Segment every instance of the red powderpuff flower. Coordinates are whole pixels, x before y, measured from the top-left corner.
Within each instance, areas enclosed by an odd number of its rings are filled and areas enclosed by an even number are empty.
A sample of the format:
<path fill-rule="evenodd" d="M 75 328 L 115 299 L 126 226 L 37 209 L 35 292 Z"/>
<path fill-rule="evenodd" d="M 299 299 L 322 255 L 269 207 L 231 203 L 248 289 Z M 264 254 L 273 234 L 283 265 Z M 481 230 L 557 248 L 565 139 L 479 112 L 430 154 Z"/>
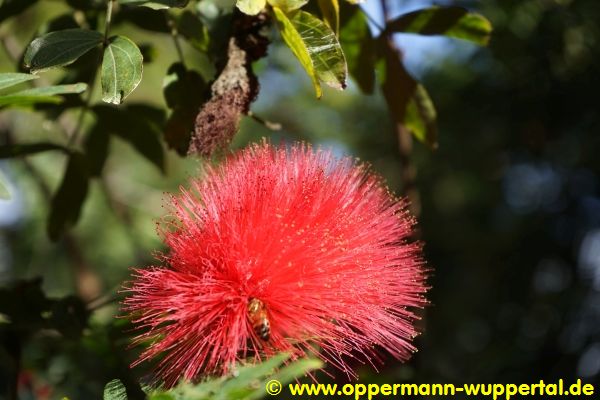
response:
<path fill-rule="evenodd" d="M 291 352 L 296 358 L 312 352 L 354 377 L 346 362 L 351 357 L 371 362 L 379 360 L 377 349 L 383 349 L 398 359 L 405 361 L 415 349 L 411 343 L 416 334 L 414 323 L 416 316 L 410 309 L 424 306 L 425 279 L 419 244 L 407 244 L 414 222 L 407 213 L 405 204 L 394 199 L 379 179 L 349 158 L 338 160 L 331 153 L 299 144 L 287 149 L 264 143 L 244 150 L 215 167 L 208 166 L 204 178 L 191 181 L 191 189 L 171 198 L 172 218 L 159 229 L 170 252 L 160 257 L 166 266 L 136 270 L 123 305 L 136 325 L 145 330 L 133 343 L 150 343 L 136 363 L 160 357 L 156 373 L 169 387 L 181 378 L 191 379 L 202 373 L 226 373 L 237 362 L 251 357 L 258 360 L 281 351 Z"/>

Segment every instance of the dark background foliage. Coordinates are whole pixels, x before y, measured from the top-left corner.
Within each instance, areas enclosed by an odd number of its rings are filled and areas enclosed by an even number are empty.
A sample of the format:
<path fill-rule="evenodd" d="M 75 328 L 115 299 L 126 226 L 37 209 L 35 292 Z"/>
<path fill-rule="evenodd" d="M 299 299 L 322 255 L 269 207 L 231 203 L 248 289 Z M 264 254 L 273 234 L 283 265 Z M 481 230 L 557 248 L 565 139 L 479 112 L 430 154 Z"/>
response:
<path fill-rule="evenodd" d="M 363 94 L 353 81 L 344 93 L 326 89 L 322 100 L 316 100 L 313 89 L 290 52 L 274 34 L 268 57 L 253 64 L 262 89 L 251 109 L 259 119 L 244 118 L 231 146 L 238 148 L 267 135 L 274 141 L 303 139 L 370 162 L 396 193 L 409 193 L 419 214 L 419 232 L 431 270 L 430 306 L 424 314 L 418 353 L 405 365 L 388 359 L 379 373 L 358 365 L 362 382 L 458 383 L 473 382 L 521 383 L 555 379 L 600 381 L 600 162 L 595 153 L 600 150 L 598 103 L 600 59 L 600 4 L 595 0 L 499 0 L 451 2 L 478 11 L 491 21 L 495 29 L 487 49 L 446 38 L 417 38 L 404 34 L 394 36 L 410 73 L 423 81 L 437 109 L 437 150 L 416 141 L 408 152 L 399 142 L 383 93 Z M 153 226 L 162 213 L 163 191 L 173 191 L 198 169 L 198 159 L 180 157 L 162 136 L 169 114 L 162 93 L 163 78 L 178 56 L 161 10 L 125 9 L 115 15 L 113 32 L 130 36 L 146 56 L 142 83 L 118 109 L 100 104 L 100 92 L 93 93 L 92 110 L 85 116 L 77 155 L 66 156 L 60 149 L 0 163 L 0 171 L 13 199 L 0 202 L 0 397 L 9 398 L 16 386 L 21 398 L 99 398 L 107 381 L 121 378 L 132 398 L 142 396 L 139 383 L 148 370 L 128 367 L 136 352 L 126 349 L 129 334 L 126 320 L 113 318 L 119 310 L 114 297 L 134 266 L 152 265 L 152 249 L 162 249 Z M 13 72 L 27 44 L 42 32 L 71 27 L 74 19 L 86 19 L 93 29 L 105 7 L 102 1 L 50 1 L 26 9 L 27 1 L 0 1 L 0 72 Z M 0 139 L 3 145 L 51 142 L 69 148 L 69 135 L 76 129 L 81 101 L 71 95 L 60 107 L 44 105 L 32 110 L 0 109 Z M 200 74 L 186 77 L 200 86 L 214 77 L 215 69 L 210 47 L 198 36 L 180 42 L 186 65 Z M 90 82 L 90 66 L 99 55 L 92 52 L 64 70 L 43 73 L 44 84 Z M 389 2 L 390 17 L 430 4 L 423 1 Z M 172 113 L 191 113 L 184 106 L 203 102 L 194 96 L 167 102 Z M 75 181 L 85 168 L 85 183 L 59 194 L 64 173 L 70 171 Z M 378 1 L 368 0 L 365 10 L 382 21 Z M 61 223 L 59 228 L 48 228 L 48 215 L 59 210 Z M 256 119 L 281 123 L 282 129 L 274 132 Z M 79 198 L 86 198 L 78 218 Z M 407 175 L 407 160 L 415 173 Z M 47 229 L 58 242 L 48 240 Z"/>

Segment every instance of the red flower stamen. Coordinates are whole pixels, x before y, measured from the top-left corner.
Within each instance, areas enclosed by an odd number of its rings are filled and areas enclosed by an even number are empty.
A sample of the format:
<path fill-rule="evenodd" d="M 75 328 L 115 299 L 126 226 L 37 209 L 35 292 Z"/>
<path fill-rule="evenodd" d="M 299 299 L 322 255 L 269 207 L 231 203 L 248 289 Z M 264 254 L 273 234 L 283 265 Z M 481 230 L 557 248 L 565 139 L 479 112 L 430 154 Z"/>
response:
<path fill-rule="evenodd" d="M 424 305 L 426 288 L 420 245 L 408 242 L 414 222 L 406 210 L 406 204 L 393 198 L 379 179 L 349 158 L 339 160 L 326 151 L 312 149 L 306 145 L 295 145 L 288 149 L 264 143 L 242 151 L 215 167 L 208 166 L 204 178 L 191 181 L 191 188 L 172 198 L 172 219 L 160 229 L 170 252 L 161 257 L 165 266 L 136 270 L 123 306 L 143 332 L 134 343 L 150 343 L 136 363 L 161 357 L 156 373 L 169 386 L 181 379 L 192 379 L 202 373 L 226 373 L 232 364 L 250 357 L 258 360 L 281 351 L 291 352 L 297 357 L 317 351 L 323 360 L 353 375 L 347 364 L 347 356 L 371 362 L 377 359 L 376 348 L 383 349 L 401 361 L 407 359 L 414 350 L 412 340 L 416 335 L 413 310 Z"/>

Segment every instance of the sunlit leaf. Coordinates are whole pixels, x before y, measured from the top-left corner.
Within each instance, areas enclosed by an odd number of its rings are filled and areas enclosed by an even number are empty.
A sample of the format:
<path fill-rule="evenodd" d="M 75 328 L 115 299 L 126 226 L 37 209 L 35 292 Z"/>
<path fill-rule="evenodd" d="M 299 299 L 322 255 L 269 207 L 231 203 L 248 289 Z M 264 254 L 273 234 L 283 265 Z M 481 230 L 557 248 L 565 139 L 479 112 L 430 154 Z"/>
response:
<path fill-rule="evenodd" d="M 107 383 L 105 386 L 103 394 L 103 400 L 127 400 L 127 394 L 126 389 L 122 382 L 118 379 L 114 379 Z"/>
<path fill-rule="evenodd" d="M 110 39 L 109 45 L 105 48 L 101 71 L 102 100 L 109 103 L 120 104 L 138 85 L 141 81 L 142 77 L 143 63 L 143 57 L 139 49 L 134 42 L 127 38 L 122 36 L 117 36 Z"/>
<path fill-rule="evenodd" d="M 338 0 L 318 0 L 319 7 L 323 15 L 324 20 L 327 24 L 336 34 L 339 32 L 340 24 L 340 8 Z"/>
<path fill-rule="evenodd" d="M 448 7 L 432 7 L 415 11 L 402 15 L 396 19 L 387 23 L 386 32 L 413 33 L 424 35 L 442 35 L 465 40 L 470 41 L 479 45 L 487 45 L 489 41 L 492 30 L 492 26 L 489 20 L 479 14 L 470 12 L 465 8 L 454 6 Z"/>
<path fill-rule="evenodd" d="M 289 16 L 275 6 L 274 12 L 282 37 L 303 66 L 313 83 L 317 97 L 321 97 L 322 91 L 320 84 L 322 82 L 337 89 L 344 89 L 346 85 L 347 65 L 341 47 L 333 31 L 324 23 L 314 16 L 301 10 L 297 11 Z"/>
<path fill-rule="evenodd" d="M 266 5 L 266 0 L 236 0 L 236 7 L 242 12 L 248 15 L 256 15 L 264 9 Z"/>
<path fill-rule="evenodd" d="M 36 75 L 20 73 L 0 73 L 0 89 L 7 88 L 18 84 L 38 78 L 38 76 Z"/>
<path fill-rule="evenodd" d="M 51 206 L 48 221 L 48 234 L 51 240 L 55 241 L 59 239 L 63 232 L 75 224 L 79 218 L 80 212 L 88 191 L 88 181 L 87 164 L 84 156 L 80 153 L 72 153 L 69 158 L 65 172 L 61 183 L 51 202 Z"/>
<path fill-rule="evenodd" d="M 30 144 L 20 144 L 6 145 L 0 146 L 0 159 L 17 157 L 29 155 L 34 154 L 41 152 L 57 150 L 62 151 L 67 153 L 70 151 L 65 147 L 57 144 L 51 143 L 34 143 Z"/>
<path fill-rule="evenodd" d="M 24 64 L 33 71 L 38 71 L 46 69 L 70 64 L 95 47 L 102 43 L 103 39 L 103 35 L 96 31 L 80 29 L 68 29 L 66 30 L 51 32 L 33 40 L 27 48 L 24 57 Z"/>
<path fill-rule="evenodd" d="M 308 0 L 266 0 L 272 7 L 277 7 L 283 11 L 287 13 L 294 11 L 299 9 L 308 3 Z"/>
<path fill-rule="evenodd" d="M 320 81 L 336 89 L 340 90 L 346 88 L 347 68 L 346 61 L 341 47 L 335 34 L 327 25 L 320 20 L 309 13 L 303 11 L 299 11 L 294 14 L 290 20 L 301 38 L 307 50 L 315 70 L 317 76 Z"/>
<path fill-rule="evenodd" d="M 156 10 L 172 8 L 172 7 L 183 8 L 189 3 L 189 0 L 119 0 L 119 3 L 125 5 L 138 6 L 142 6 L 150 8 Z"/>
<path fill-rule="evenodd" d="M 314 65 L 307 48 L 302 38 L 296 28 L 288 18 L 283 11 L 282 11 L 276 7 L 273 9 L 275 18 L 278 22 L 279 29 L 283 39 L 294 54 L 298 59 L 312 81 L 318 98 L 322 97 L 322 91 L 319 80 L 316 73 Z"/>
<path fill-rule="evenodd" d="M 342 10 L 342 25 L 339 36 L 340 40 L 347 62 L 349 72 L 360 88 L 363 92 L 369 94 L 373 93 L 375 86 L 375 67 L 376 57 L 375 48 L 376 44 L 373 38 L 365 15 L 360 8 L 355 6 L 343 5 Z"/>

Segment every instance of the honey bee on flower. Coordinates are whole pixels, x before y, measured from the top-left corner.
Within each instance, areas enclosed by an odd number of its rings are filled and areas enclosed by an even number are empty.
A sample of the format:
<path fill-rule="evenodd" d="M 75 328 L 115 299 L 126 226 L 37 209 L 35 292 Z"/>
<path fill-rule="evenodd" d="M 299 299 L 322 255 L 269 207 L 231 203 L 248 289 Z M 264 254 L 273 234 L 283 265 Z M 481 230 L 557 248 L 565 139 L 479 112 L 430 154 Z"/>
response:
<path fill-rule="evenodd" d="M 263 302 L 256 298 L 252 298 L 248 304 L 248 313 L 249 319 L 253 329 L 258 337 L 265 341 L 268 341 L 270 337 L 270 321 L 269 321 L 266 308 Z"/>

